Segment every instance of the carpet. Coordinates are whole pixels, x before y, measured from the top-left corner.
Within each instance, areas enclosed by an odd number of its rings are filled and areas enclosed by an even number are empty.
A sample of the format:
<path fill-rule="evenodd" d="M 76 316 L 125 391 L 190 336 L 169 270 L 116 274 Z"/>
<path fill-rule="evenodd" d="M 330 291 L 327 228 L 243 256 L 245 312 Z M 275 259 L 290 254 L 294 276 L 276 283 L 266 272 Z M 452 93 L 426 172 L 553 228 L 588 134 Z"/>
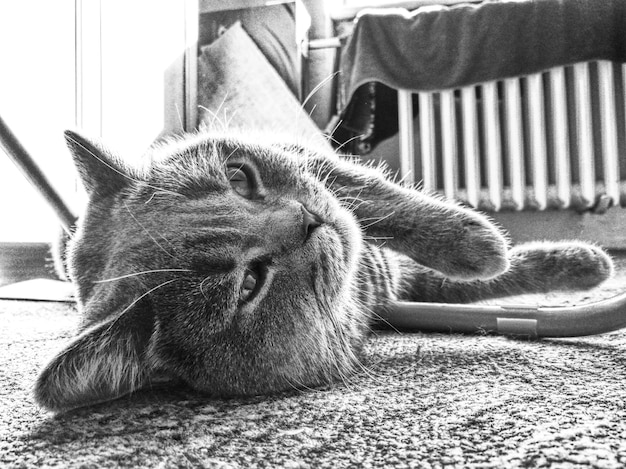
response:
<path fill-rule="evenodd" d="M 376 467 L 409 468 L 593 467 L 610 469 L 626 467 L 626 331 L 582 338 L 529 341 L 496 336 L 377 332 L 366 346 L 368 371 L 329 388 L 264 397 L 225 400 L 209 399 L 182 387 L 155 387 L 109 403 L 55 415 L 37 408 L 29 392 L 40 366 L 70 338 L 79 319 L 73 305 L 48 302 L 0 301 L 0 468 L 65 467 L 237 468 L 260 467 L 310 468 Z M 511 298 L 510 302 L 540 302 L 546 304 L 580 303 L 613 296 L 626 286 L 626 256 L 619 257 L 617 276 L 592 292 Z"/>

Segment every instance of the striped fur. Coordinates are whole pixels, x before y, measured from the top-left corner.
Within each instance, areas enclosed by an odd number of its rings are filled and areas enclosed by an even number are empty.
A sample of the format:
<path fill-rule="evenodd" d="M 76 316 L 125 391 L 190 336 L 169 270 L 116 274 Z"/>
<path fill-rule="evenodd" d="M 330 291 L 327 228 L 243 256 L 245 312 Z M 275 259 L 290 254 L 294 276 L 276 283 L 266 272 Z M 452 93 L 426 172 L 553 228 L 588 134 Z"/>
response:
<path fill-rule="evenodd" d="M 598 248 L 582 243 L 542 244 L 509 248 L 506 236 L 479 213 L 393 182 L 382 168 L 364 167 L 356 161 L 297 146 L 230 136 L 196 135 L 155 148 L 144 163 L 130 167 L 104 147 L 68 131 L 67 140 L 90 199 L 68 250 L 68 267 L 83 318 L 80 334 L 44 367 L 34 389 L 39 404 L 56 411 L 111 399 L 132 392 L 163 376 L 183 381 L 199 391 L 218 396 L 265 394 L 293 388 L 304 389 L 344 380 L 363 367 L 360 350 L 380 310 L 396 299 L 436 301 L 468 300 L 520 291 L 590 287 L 611 274 L 611 260 Z"/>

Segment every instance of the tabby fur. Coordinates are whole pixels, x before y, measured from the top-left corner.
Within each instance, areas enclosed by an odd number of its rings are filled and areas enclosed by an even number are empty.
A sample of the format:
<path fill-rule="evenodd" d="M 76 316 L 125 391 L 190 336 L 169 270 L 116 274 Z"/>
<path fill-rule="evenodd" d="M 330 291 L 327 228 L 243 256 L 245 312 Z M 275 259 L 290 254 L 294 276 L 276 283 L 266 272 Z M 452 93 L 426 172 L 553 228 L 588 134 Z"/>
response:
<path fill-rule="evenodd" d="M 173 141 L 154 149 L 145 165 L 132 168 L 105 147 L 71 131 L 65 136 L 90 199 L 67 251 L 69 276 L 76 286 L 76 298 L 83 319 L 79 334 L 42 370 L 35 387 L 35 397 L 41 406 L 58 411 L 113 399 L 146 386 L 158 378 L 182 380 L 192 387 L 213 396 L 253 395 L 320 386 L 343 379 L 362 367 L 361 349 L 380 312 L 393 300 L 444 302 L 469 301 L 518 293 L 594 287 L 612 274 L 612 261 L 600 248 L 582 242 L 538 243 L 510 248 L 506 236 L 482 214 L 394 182 L 381 169 L 361 165 L 357 161 L 299 146 L 232 136 L 201 134 Z"/>

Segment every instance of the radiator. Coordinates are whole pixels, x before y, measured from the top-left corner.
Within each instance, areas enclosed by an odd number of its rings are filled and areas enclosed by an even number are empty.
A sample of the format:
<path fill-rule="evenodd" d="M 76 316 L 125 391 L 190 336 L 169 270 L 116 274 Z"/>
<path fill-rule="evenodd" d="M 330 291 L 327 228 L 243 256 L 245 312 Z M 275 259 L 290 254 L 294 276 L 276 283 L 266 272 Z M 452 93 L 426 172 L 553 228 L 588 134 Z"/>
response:
<path fill-rule="evenodd" d="M 413 93 L 406 90 L 398 91 L 400 150 L 400 174 L 405 181 L 419 183 L 426 191 L 436 191 L 485 211 L 567 209 L 586 210 L 612 206 L 626 206 L 626 164 L 620 156 L 625 154 L 626 65 L 601 61 L 551 69 L 546 72 L 451 90 Z"/>

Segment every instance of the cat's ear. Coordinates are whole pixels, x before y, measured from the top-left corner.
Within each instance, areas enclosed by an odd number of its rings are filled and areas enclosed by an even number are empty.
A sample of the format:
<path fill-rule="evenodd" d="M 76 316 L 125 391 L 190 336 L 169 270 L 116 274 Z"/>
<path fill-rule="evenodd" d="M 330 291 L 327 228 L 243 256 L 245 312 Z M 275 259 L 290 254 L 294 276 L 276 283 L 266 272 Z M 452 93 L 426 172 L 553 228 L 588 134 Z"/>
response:
<path fill-rule="evenodd" d="M 39 375 L 34 390 L 34 396 L 39 405 L 52 411 L 61 411 L 111 400 L 132 392 L 142 387 L 148 383 L 151 368 L 147 356 L 147 352 L 153 329 L 154 319 L 152 311 L 149 305 L 139 303 L 129 310 L 94 326 L 80 334 L 63 350 L 52 359 Z"/>
<path fill-rule="evenodd" d="M 67 144 L 70 149 L 80 176 L 87 193 L 91 195 L 106 196 L 117 192 L 126 186 L 130 180 L 137 178 L 133 171 L 125 165 L 121 159 L 99 142 L 93 141 L 73 131 L 68 130 L 64 132 Z"/>

